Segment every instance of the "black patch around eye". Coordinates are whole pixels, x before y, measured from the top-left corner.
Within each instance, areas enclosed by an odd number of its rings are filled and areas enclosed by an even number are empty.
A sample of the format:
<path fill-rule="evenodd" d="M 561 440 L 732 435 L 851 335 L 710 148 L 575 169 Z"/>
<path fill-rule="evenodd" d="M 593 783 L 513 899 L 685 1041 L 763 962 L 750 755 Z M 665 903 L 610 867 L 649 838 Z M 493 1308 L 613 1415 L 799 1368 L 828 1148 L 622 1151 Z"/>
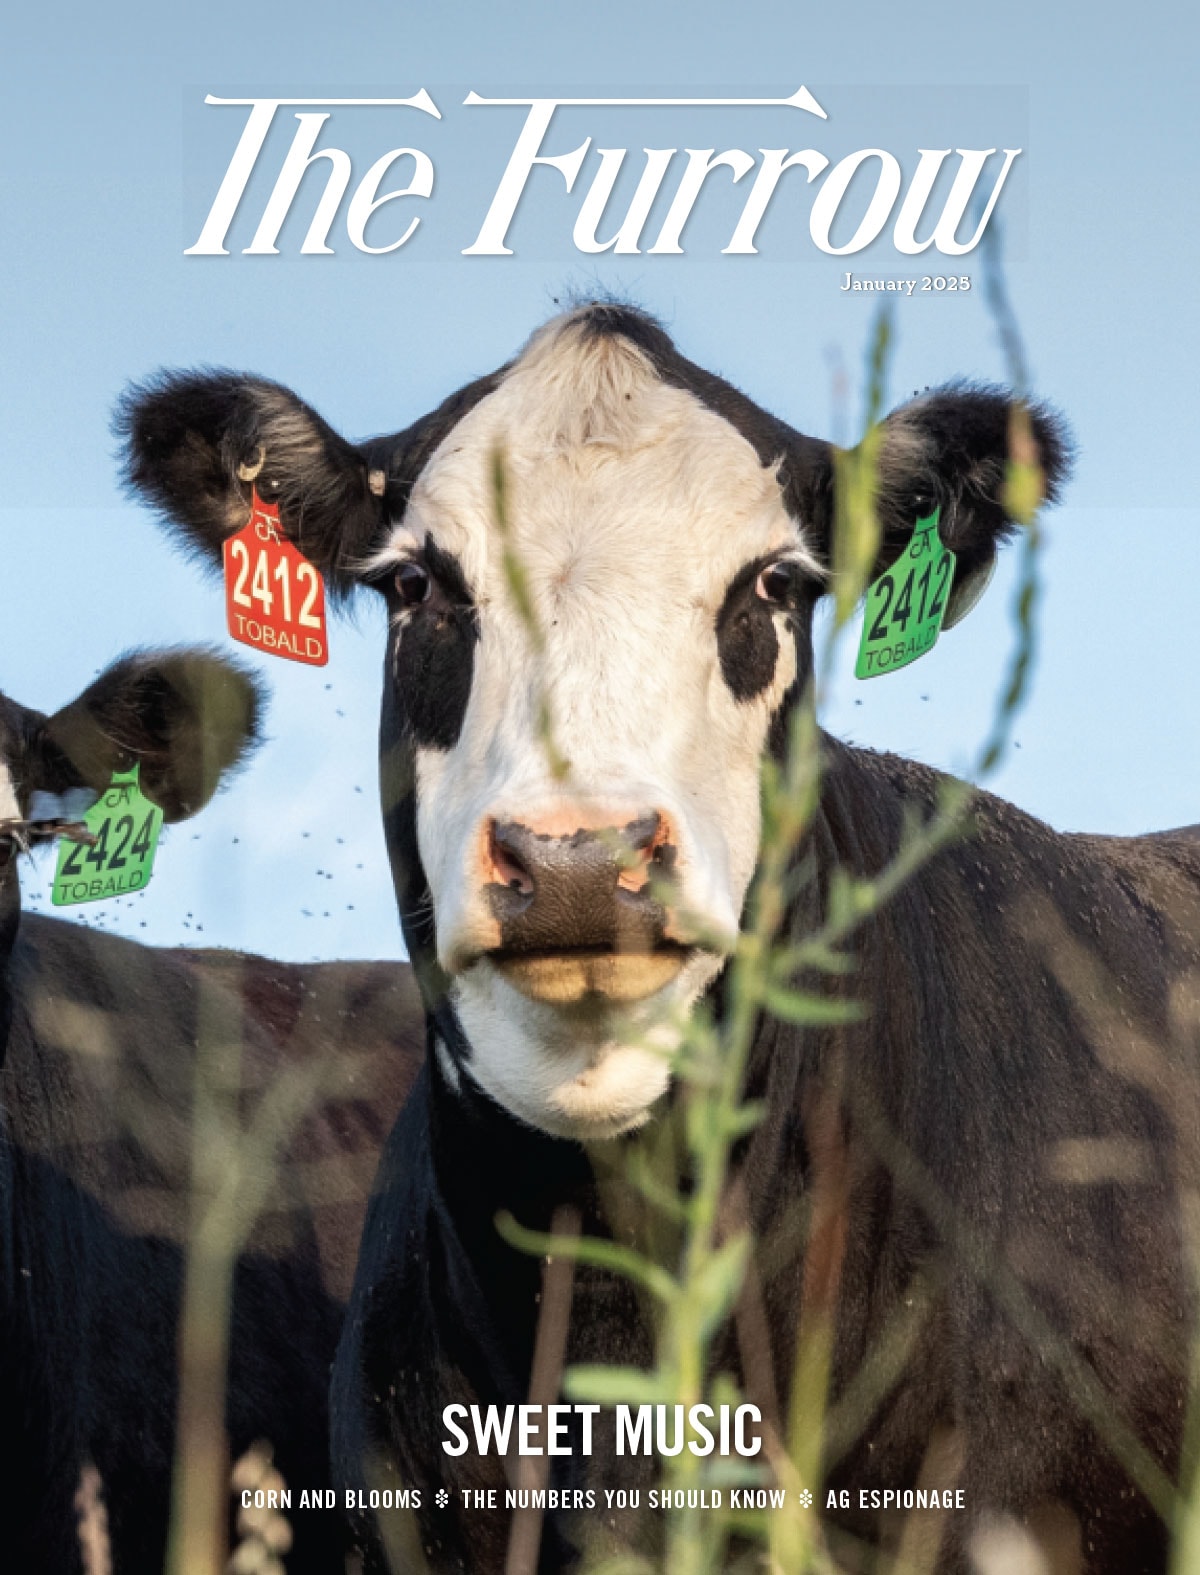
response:
<path fill-rule="evenodd" d="M 461 566 L 453 556 L 427 541 L 422 558 L 433 579 L 427 599 L 415 607 L 396 630 L 391 663 L 392 682 L 402 727 L 416 746 L 445 750 L 453 748 L 460 734 L 472 683 L 474 650 L 478 637 L 476 614 Z"/>
<path fill-rule="evenodd" d="M 779 643 L 771 607 L 756 594 L 755 583 L 763 567 L 761 562 L 746 566 L 731 583 L 716 619 L 718 653 L 723 677 L 737 702 L 747 703 L 763 692 L 773 680 L 779 653 Z"/>
<path fill-rule="evenodd" d="M 441 549 L 435 541 L 427 538 L 422 556 L 427 567 L 452 601 L 469 607 L 473 605 L 473 598 L 460 562 L 453 554 Z"/>

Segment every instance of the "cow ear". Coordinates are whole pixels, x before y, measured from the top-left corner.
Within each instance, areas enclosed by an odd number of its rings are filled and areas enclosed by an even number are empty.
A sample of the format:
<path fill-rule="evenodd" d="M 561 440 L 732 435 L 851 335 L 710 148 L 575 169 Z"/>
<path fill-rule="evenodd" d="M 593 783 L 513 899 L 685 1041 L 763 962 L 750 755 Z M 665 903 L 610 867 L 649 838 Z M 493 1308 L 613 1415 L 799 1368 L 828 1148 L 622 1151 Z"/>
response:
<path fill-rule="evenodd" d="M 936 504 L 941 510 L 939 529 L 943 542 L 956 553 L 955 587 L 948 609 L 948 620 L 959 621 L 977 601 L 991 577 L 998 548 L 1015 532 L 1015 521 L 1008 499 L 1009 465 L 1015 462 L 1036 467 L 1038 496 L 1042 502 L 1056 502 L 1070 469 L 1074 447 L 1064 420 L 1047 406 L 1035 403 L 1020 405 L 1006 389 L 953 383 L 919 397 L 895 410 L 885 421 L 879 467 L 879 510 L 883 529 L 880 572 L 906 547 L 916 518 Z"/>
<path fill-rule="evenodd" d="M 267 380 L 228 372 L 170 373 L 129 389 L 118 408 L 113 427 L 125 446 L 126 483 L 158 508 L 170 530 L 209 564 L 220 565 L 224 538 L 242 528 L 250 516 L 252 483 L 264 501 L 278 504 L 284 531 L 322 572 L 333 595 L 347 595 L 358 583 L 358 567 L 379 544 L 384 528 L 384 471 L 373 468 L 371 451 L 348 443 L 290 390 Z"/>
<path fill-rule="evenodd" d="M 246 759 L 259 740 L 264 701 L 259 681 L 240 666 L 202 649 L 131 653 L 111 665 L 79 697 L 44 721 L 30 750 L 26 778 L 31 789 L 60 794 L 80 786 L 102 793 L 115 773 L 139 766 L 139 783 L 146 795 L 163 809 L 167 822 L 194 816 L 208 802 L 224 777 Z"/>
<path fill-rule="evenodd" d="M 876 509 L 881 531 L 879 553 L 869 578 L 882 574 L 906 548 L 916 521 L 938 507 L 940 538 L 957 556 L 954 586 L 943 627 L 959 622 L 979 599 L 991 578 L 998 549 L 1017 529 L 1007 497 L 1009 465 L 1014 459 L 1037 467 L 1041 501 L 1056 502 L 1070 469 L 1074 446 L 1063 418 L 1043 404 L 1019 404 L 1006 389 L 953 383 L 919 397 L 893 411 L 881 425 L 876 462 Z M 823 561 L 831 565 L 838 465 L 833 450 L 805 448 L 795 472 L 799 519 L 812 521 Z"/>

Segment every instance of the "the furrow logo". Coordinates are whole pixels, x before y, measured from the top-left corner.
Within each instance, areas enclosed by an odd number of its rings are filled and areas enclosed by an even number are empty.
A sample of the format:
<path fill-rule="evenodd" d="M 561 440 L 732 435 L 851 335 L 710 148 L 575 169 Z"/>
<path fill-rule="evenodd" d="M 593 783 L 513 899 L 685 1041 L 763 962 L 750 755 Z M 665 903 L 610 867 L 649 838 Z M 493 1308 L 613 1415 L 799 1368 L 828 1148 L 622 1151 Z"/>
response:
<path fill-rule="evenodd" d="M 912 257 L 930 249 L 956 257 L 972 252 L 983 237 L 1021 148 L 919 148 L 907 184 L 900 158 L 883 147 L 861 147 L 835 159 L 815 147 L 702 148 L 597 146 L 613 110 L 645 112 L 648 135 L 661 111 L 700 111 L 717 126 L 726 113 L 791 111 L 826 123 L 830 116 L 803 86 L 786 98 L 484 96 L 470 91 L 462 104 L 473 115 L 525 109 L 524 121 L 472 239 L 464 234 L 453 243 L 466 257 L 510 257 L 509 232 L 525 199 L 547 200 L 539 169 L 554 170 L 567 194 L 577 199 L 570 235 L 574 250 L 585 255 L 682 255 L 685 229 L 715 171 L 737 199 L 722 256 L 755 255 L 762 221 L 781 190 L 809 202 L 808 235 L 818 251 L 837 256 L 857 254 L 888 233 L 895 251 Z M 444 115 L 425 89 L 407 97 L 364 98 L 206 95 L 204 104 L 222 111 L 243 110 L 246 117 L 197 237 L 184 251 L 196 257 L 229 256 L 234 218 L 255 223 L 244 256 L 279 255 L 283 228 L 310 169 L 320 193 L 305 232 L 299 255 L 330 255 L 340 228 L 354 250 L 378 256 L 401 251 L 431 218 L 423 206 L 433 195 L 437 173 L 431 153 L 409 144 L 380 151 L 357 180 L 351 156 L 337 141 L 357 110 L 387 110 L 410 120 L 413 113 L 441 121 Z M 572 148 L 562 123 L 582 111 L 593 130 Z M 278 138 L 291 117 L 296 123 L 281 159 Z M 505 123 L 485 122 L 491 143 Z"/>

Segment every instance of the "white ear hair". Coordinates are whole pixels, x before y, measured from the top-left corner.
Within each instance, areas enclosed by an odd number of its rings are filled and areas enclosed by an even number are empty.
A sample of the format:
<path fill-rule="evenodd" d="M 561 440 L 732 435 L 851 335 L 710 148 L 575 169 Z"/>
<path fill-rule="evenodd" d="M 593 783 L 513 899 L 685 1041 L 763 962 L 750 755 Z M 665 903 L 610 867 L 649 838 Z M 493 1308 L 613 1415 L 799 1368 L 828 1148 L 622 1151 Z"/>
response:
<path fill-rule="evenodd" d="M 373 469 L 368 472 L 368 486 L 371 493 L 377 497 L 382 497 L 386 489 L 386 472 L 380 469 Z"/>

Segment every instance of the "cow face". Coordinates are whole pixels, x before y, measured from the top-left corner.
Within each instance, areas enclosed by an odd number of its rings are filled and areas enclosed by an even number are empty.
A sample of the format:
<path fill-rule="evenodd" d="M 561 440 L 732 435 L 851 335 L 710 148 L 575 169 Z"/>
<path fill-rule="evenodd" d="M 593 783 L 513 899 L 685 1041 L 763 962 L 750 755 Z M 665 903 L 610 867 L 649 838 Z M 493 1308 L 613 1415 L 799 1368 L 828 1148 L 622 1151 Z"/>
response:
<path fill-rule="evenodd" d="M 168 379 L 134 395 L 127 409 L 132 479 L 213 554 L 247 511 L 236 468 L 257 454 L 286 524 L 341 590 L 370 584 L 386 598 L 389 620 L 382 740 L 382 785 L 388 840 L 407 938 L 434 1012 L 439 1059 L 452 1082 L 465 1072 L 515 1114 L 544 1130 L 574 1136 L 607 1136 L 640 1123 L 668 1084 L 668 1056 L 682 1016 L 716 978 L 736 930 L 758 855 L 761 761 L 783 739 L 782 717 L 810 673 L 812 611 L 827 582 L 832 524 L 833 450 L 788 428 L 679 355 L 658 327 L 631 310 L 600 305 L 549 324 L 511 365 L 467 388 L 408 431 L 354 449 L 276 385 L 234 377 Z M 919 509 L 941 500 L 947 542 L 960 554 L 959 595 L 988 567 L 1007 525 L 1000 503 L 1010 403 L 997 392 L 961 389 L 930 395 L 888 418 L 881 458 L 881 566 L 904 547 Z M 1049 484 L 1062 468 L 1062 439 L 1041 412 L 1034 423 Z"/>

